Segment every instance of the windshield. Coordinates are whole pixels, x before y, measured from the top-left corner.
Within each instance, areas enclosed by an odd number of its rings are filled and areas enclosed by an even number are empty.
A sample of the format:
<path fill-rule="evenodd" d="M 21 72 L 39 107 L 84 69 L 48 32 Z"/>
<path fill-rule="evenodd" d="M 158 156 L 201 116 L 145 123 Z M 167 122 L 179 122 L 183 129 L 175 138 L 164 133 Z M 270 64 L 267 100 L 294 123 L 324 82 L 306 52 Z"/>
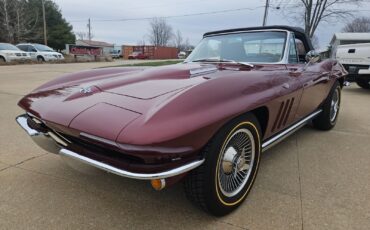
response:
<path fill-rule="evenodd" d="M 11 44 L 0 44 L 0 50 L 9 50 L 20 51 L 17 47 Z"/>
<path fill-rule="evenodd" d="M 216 60 L 232 60 L 238 62 L 248 62 L 273 63 L 281 61 L 284 55 L 285 44 L 287 36 L 287 32 L 273 32 L 275 31 L 265 32 L 250 32 L 234 34 L 218 35 L 204 38 L 197 46 L 186 60 L 185 62 L 189 62 L 202 60 L 206 61 L 211 59 Z"/>
<path fill-rule="evenodd" d="M 53 52 L 55 51 L 51 48 L 47 46 L 39 44 L 35 44 L 34 46 L 38 51 L 45 52 Z"/>

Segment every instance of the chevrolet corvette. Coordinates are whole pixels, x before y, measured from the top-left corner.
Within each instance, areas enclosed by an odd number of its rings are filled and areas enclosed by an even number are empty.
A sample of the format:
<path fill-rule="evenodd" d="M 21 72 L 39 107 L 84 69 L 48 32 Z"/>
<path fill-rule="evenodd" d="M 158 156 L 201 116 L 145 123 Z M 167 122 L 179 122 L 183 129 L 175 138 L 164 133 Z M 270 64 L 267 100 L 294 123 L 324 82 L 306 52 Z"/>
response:
<path fill-rule="evenodd" d="M 237 208 L 245 200 L 256 178 L 262 153 L 308 123 L 320 130 L 330 130 L 335 126 L 339 113 L 342 89 L 347 72 L 336 60 L 321 59 L 302 29 L 285 26 L 270 26 L 224 30 L 205 33 L 201 41 L 183 63 L 167 66 L 148 68 L 105 68 L 64 75 L 42 85 L 20 100 L 19 106 L 26 112 L 15 119 L 40 147 L 49 152 L 82 162 L 123 177 L 150 181 L 155 189 L 160 190 L 182 180 L 188 198 L 209 213 L 216 216 L 226 215 Z"/>

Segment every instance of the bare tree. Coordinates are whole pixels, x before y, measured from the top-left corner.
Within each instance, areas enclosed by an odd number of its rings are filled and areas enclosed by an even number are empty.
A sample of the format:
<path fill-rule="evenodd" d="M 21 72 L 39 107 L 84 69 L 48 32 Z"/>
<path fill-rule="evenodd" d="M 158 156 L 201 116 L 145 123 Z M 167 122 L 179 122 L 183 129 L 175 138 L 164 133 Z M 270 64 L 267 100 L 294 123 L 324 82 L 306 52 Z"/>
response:
<path fill-rule="evenodd" d="M 334 19 L 337 20 L 348 19 L 348 17 L 353 16 L 353 12 L 352 12 L 347 8 L 354 5 L 357 6 L 365 0 L 289 0 L 285 5 L 284 10 L 287 10 L 289 17 L 293 17 L 298 20 L 303 21 L 306 34 L 312 38 L 321 22 L 326 22 L 330 21 Z"/>
<path fill-rule="evenodd" d="M 29 9 L 27 6 L 27 1 L 23 0 L 0 0 L 0 29 L 1 33 L 0 36 L 0 40 L 12 43 L 17 43 L 23 40 L 27 40 L 30 36 L 35 37 L 29 34 L 34 31 L 38 22 L 38 12 L 33 9 Z M 5 34 L 5 36 L 1 36 L 1 34 Z"/>
<path fill-rule="evenodd" d="M 319 49 L 320 48 L 320 44 L 319 37 L 316 35 L 315 35 L 311 38 L 312 46 L 313 44 L 314 49 Z"/>
<path fill-rule="evenodd" d="M 78 40 L 89 40 L 89 34 L 88 32 L 78 31 L 76 32 L 74 32 Z M 94 39 L 94 34 L 92 33 L 90 33 L 91 40 L 93 37 Z"/>
<path fill-rule="evenodd" d="M 189 50 L 193 50 L 194 48 L 194 46 L 190 44 L 189 40 L 187 37 L 183 45 L 183 50 L 188 51 Z"/>
<path fill-rule="evenodd" d="M 87 33 L 86 32 L 78 31 L 79 32 L 75 32 L 75 36 L 76 35 L 78 40 L 83 40 L 87 37 Z"/>
<path fill-rule="evenodd" d="M 370 18 L 366 17 L 360 17 L 356 18 L 351 22 L 347 24 L 346 25 L 342 30 L 344 32 L 370 32 Z"/>
<path fill-rule="evenodd" d="M 164 18 L 155 18 L 150 21 L 150 23 L 149 40 L 153 45 L 158 46 L 167 46 L 173 35 L 172 31 L 173 31 L 172 27 L 168 24 Z"/>
<path fill-rule="evenodd" d="M 146 43 L 144 38 L 142 39 L 138 41 L 137 40 L 137 45 L 140 46 L 145 46 Z"/>
<path fill-rule="evenodd" d="M 180 30 L 177 30 L 173 37 L 174 39 L 174 46 L 180 50 L 184 47 L 182 47 L 183 45 L 183 38 L 182 34 Z"/>
<path fill-rule="evenodd" d="M 14 27 L 11 24 L 12 18 L 11 20 L 11 15 L 10 11 L 12 8 L 11 4 L 12 2 L 11 0 L 10 2 L 7 0 L 1 0 L 1 4 L 0 9 L 3 20 L 1 24 L 3 24 L 4 30 L 5 28 L 4 34 L 6 34 L 6 38 L 8 42 L 13 42 L 13 37 L 12 32 Z"/>

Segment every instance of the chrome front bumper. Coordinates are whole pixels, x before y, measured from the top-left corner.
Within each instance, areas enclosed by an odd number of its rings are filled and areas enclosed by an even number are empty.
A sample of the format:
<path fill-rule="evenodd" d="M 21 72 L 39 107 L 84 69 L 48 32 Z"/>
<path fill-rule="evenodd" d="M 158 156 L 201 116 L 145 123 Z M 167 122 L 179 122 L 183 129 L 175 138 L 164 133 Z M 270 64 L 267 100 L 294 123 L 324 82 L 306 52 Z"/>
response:
<path fill-rule="evenodd" d="M 204 159 L 198 160 L 181 166 L 170 170 L 157 173 L 136 173 L 127 171 L 102 162 L 97 161 L 67 149 L 68 143 L 57 135 L 52 132 L 41 132 L 34 129 L 30 127 L 28 123 L 29 115 L 25 114 L 17 117 L 16 120 L 18 124 L 22 127 L 37 145 L 43 149 L 49 152 L 77 160 L 84 163 L 92 166 L 120 176 L 135 179 L 143 180 L 162 179 L 180 175 L 189 171 L 201 165 L 204 161 Z"/>

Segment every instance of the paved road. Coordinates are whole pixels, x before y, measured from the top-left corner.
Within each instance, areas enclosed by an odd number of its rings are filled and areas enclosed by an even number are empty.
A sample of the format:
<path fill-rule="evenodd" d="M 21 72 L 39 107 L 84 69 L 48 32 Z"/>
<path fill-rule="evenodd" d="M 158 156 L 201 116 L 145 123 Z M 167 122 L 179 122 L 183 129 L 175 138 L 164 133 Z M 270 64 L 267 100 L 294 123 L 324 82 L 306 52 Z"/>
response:
<path fill-rule="evenodd" d="M 255 185 L 246 201 L 239 210 L 226 217 L 217 219 L 209 216 L 191 205 L 185 198 L 181 184 L 160 192 L 153 191 L 148 183 L 126 179 L 91 168 L 77 171 L 71 168 L 69 163 L 56 156 L 45 152 L 38 148 L 14 122 L 14 117 L 22 112 L 16 105 L 22 95 L 44 82 L 65 73 L 112 64 L 112 63 L 87 63 L 79 64 L 0 66 L 0 229 L 231 229 L 326 229 L 369 229 L 370 223 L 370 91 L 363 90 L 354 85 L 343 90 L 343 104 L 337 126 L 330 132 L 317 131 L 308 126 L 267 152 L 263 154 L 260 170 Z"/>

